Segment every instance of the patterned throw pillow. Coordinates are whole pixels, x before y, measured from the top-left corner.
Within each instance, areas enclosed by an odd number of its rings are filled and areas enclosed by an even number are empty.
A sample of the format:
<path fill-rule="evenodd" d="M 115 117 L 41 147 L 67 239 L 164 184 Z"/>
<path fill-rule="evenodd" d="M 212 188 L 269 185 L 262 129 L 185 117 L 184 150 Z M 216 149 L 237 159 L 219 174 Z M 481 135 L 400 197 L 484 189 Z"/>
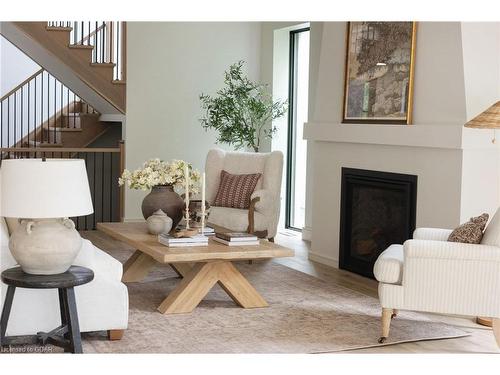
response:
<path fill-rule="evenodd" d="M 248 174 L 234 175 L 222 170 L 220 177 L 220 182 L 214 205 L 221 207 L 237 208 L 242 209 L 248 209 L 250 204 L 250 198 L 254 190 L 261 175 L 260 173 L 254 174 Z"/>
<path fill-rule="evenodd" d="M 483 232 L 489 217 L 489 216 L 486 212 L 480 216 L 471 218 L 468 222 L 460 225 L 460 226 L 453 230 L 448 239 L 448 241 L 453 242 L 467 243 L 474 244 L 480 244 L 483 236 Z"/>

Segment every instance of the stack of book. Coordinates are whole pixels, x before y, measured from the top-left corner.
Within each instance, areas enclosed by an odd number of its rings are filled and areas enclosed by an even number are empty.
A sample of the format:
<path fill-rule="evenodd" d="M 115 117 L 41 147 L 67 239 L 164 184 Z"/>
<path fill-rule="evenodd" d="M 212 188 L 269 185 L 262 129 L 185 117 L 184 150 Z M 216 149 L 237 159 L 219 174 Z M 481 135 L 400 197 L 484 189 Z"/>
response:
<path fill-rule="evenodd" d="M 208 246 L 208 237 L 204 235 L 200 234 L 189 237 L 182 237 L 178 238 L 171 236 L 167 234 L 159 234 L 158 239 L 159 243 L 169 247 L 183 247 L 204 246 Z"/>
<path fill-rule="evenodd" d="M 206 236 L 211 236 L 215 235 L 215 231 L 214 228 L 208 226 L 204 226 L 202 235 L 203 234 Z M 177 229 L 182 230 L 186 228 L 185 224 L 179 224 L 177 227 Z M 202 231 L 200 226 L 198 229 L 200 235 Z M 192 229 L 194 229 L 193 227 Z"/>
<path fill-rule="evenodd" d="M 214 228 L 206 226 L 203 229 L 203 234 L 206 236 L 211 236 L 215 235 L 215 231 Z M 200 234 L 202 231 L 200 227 L 199 230 Z"/>
<path fill-rule="evenodd" d="M 216 233 L 213 239 L 218 242 L 222 243 L 229 246 L 239 246 L 258 245 L 260 244 L 259 239 L 254 235 L 246 233 L 238 233 L 234 232 L 232 233 Z"/>

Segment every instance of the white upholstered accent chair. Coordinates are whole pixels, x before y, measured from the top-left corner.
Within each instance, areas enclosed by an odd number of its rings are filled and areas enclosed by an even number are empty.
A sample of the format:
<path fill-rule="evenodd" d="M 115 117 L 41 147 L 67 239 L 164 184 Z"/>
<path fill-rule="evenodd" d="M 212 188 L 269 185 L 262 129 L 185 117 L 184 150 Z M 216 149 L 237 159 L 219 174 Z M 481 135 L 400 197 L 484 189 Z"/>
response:
<path fill-rule="evenodd" d="M 447 314 L 491 317 L 493 321 L 493 329 L 496 341 L 500 348 L 500 208 L 486 227 L 481 244 L 470 244 L 447 242 L 448 237 L 452 231 L 445 229 L 421 228 L 416 229 L 412 240 L 408 240 L 402 245 L 392 245 L 379 256 L 374 267 L 374 274 L 379 283 L 379 297 L 382 308 L 382 335 L 378 342 L 384 342 L 388 336 L 391 319 L 396 316 L 397 309 Z"/>
<path fill-rule="evenodd" d="M 227 152 L 220 149 L 213 149 L 208 152 L 205 166 L 206 178 L 206 199 L 211 204 L 209 222 L 235 231 L 246 231 L 257 234 L 260 238 L 266 238 L 273 241 L 277 231 L 280 209 L 280 198 L 283 164 L 283 154 L 278 151 L 267 153 L 233 152 Z M 251 197 L 250 209 L 242 209 L 213 206 L 219 186 L 220 176 L 222 169 L 232 174 L 242 174 L 263 173 Z"/>
<path fill-rule="evenodd" d="M 128 324 L 128 291 L 126 285 L 121 282 L 122 272 L 122 264 L 117 260 L 96 247 L 89 240 L 83 240 L 82 247 L 74 263 L 94 270 L 94 280 L 87 284 L 75 288 L 79 323 L 81 332 L 97 331 L 108 331 L 108 337 L 112 340 L 120 339 Z M 36 334 L 41 331 L 49 331 L 60 324 L 59 301 L 56 289 L 39 290 L 18 288 L 17 287 L 7 328 L 7 336 Z M 8 248 L 9 232 L 4 218 L 0 216 L 0 272 L 17 265 Z M 5 284 L 0 281 L 0 311 L 3 306 L 7 288 Z M 13 225 L 14 221 L 10 219 L 9 224 Z"/>

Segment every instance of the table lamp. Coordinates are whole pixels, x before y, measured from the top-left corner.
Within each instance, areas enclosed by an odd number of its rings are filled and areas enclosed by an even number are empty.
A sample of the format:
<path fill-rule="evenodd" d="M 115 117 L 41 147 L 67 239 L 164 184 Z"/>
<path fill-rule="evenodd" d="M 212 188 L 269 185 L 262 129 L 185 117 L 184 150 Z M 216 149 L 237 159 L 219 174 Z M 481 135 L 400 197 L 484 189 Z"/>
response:
<path fill-rule="evenodd" d="M 67 271 L 78 254 L 82 241 L 73 221 L 69 217 L 83 216 L 93 213 L 93 208 L 84 159 L 14 159 L 12 160 L 3 160 L 0 171 L 1 175 L 1 189 L 0 210 L 1 216 L 21 219 L 21 223 L 13 232 L 9 241 L 9 247 L 12 255 L 26 273 L 33 274 L 57 274 Z"/>
<path fill-rule="evenodd" d="M 500 101 L 498 101 L 483 112 L 471 120 L 467 122 L 464 126 L 468 128 L 485 129 L 500 129 Z M 493 139 L 493 143 L 495 143 L 495 136 Z"/>
<path fill-rule="evenodd" d="M 469 128 L 484 129 L 500 129 L 500 101 L 498 101 L 483 112 L 465 124 L 465 127 Z M 492 321 L 490 318 L 478 317 L 476 320 L 478 324 L 479 324 L 491 327 L 492 325 Z M 494 143 L 496 142 L 496 138 L 494 134 L 492 141 Z"/>

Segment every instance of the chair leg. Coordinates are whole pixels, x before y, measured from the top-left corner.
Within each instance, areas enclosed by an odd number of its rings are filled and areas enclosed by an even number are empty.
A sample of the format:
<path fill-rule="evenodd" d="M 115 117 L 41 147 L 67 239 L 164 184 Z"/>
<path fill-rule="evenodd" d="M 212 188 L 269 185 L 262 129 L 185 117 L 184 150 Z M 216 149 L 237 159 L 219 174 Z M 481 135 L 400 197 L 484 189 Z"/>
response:
<path fill-rule="evenodd" d="M 493 318 L 492 321 L 492 327 L 495 339 L 498 347 L 500 347 L 500 318 Z"/>
<path fill-rule="evenodd" d="M 107 332 L 108 336 L 108 340 L 113 341 L 121 340 L 122 339 L 124 334 L 124 330 L 118 329 L 114 330 L 108 330 Z"/>
<path fill-rule="evenodd" d="M 390 328 L 391 318 L 393 314 L 393 309 L 387 308 L 383 308 L 382 311 L 382 322 L 381 320 L 382 326 L 382 334 L 378 341 L 378 343 L 384 343 L 387 339 L 389 335 Z"/>

